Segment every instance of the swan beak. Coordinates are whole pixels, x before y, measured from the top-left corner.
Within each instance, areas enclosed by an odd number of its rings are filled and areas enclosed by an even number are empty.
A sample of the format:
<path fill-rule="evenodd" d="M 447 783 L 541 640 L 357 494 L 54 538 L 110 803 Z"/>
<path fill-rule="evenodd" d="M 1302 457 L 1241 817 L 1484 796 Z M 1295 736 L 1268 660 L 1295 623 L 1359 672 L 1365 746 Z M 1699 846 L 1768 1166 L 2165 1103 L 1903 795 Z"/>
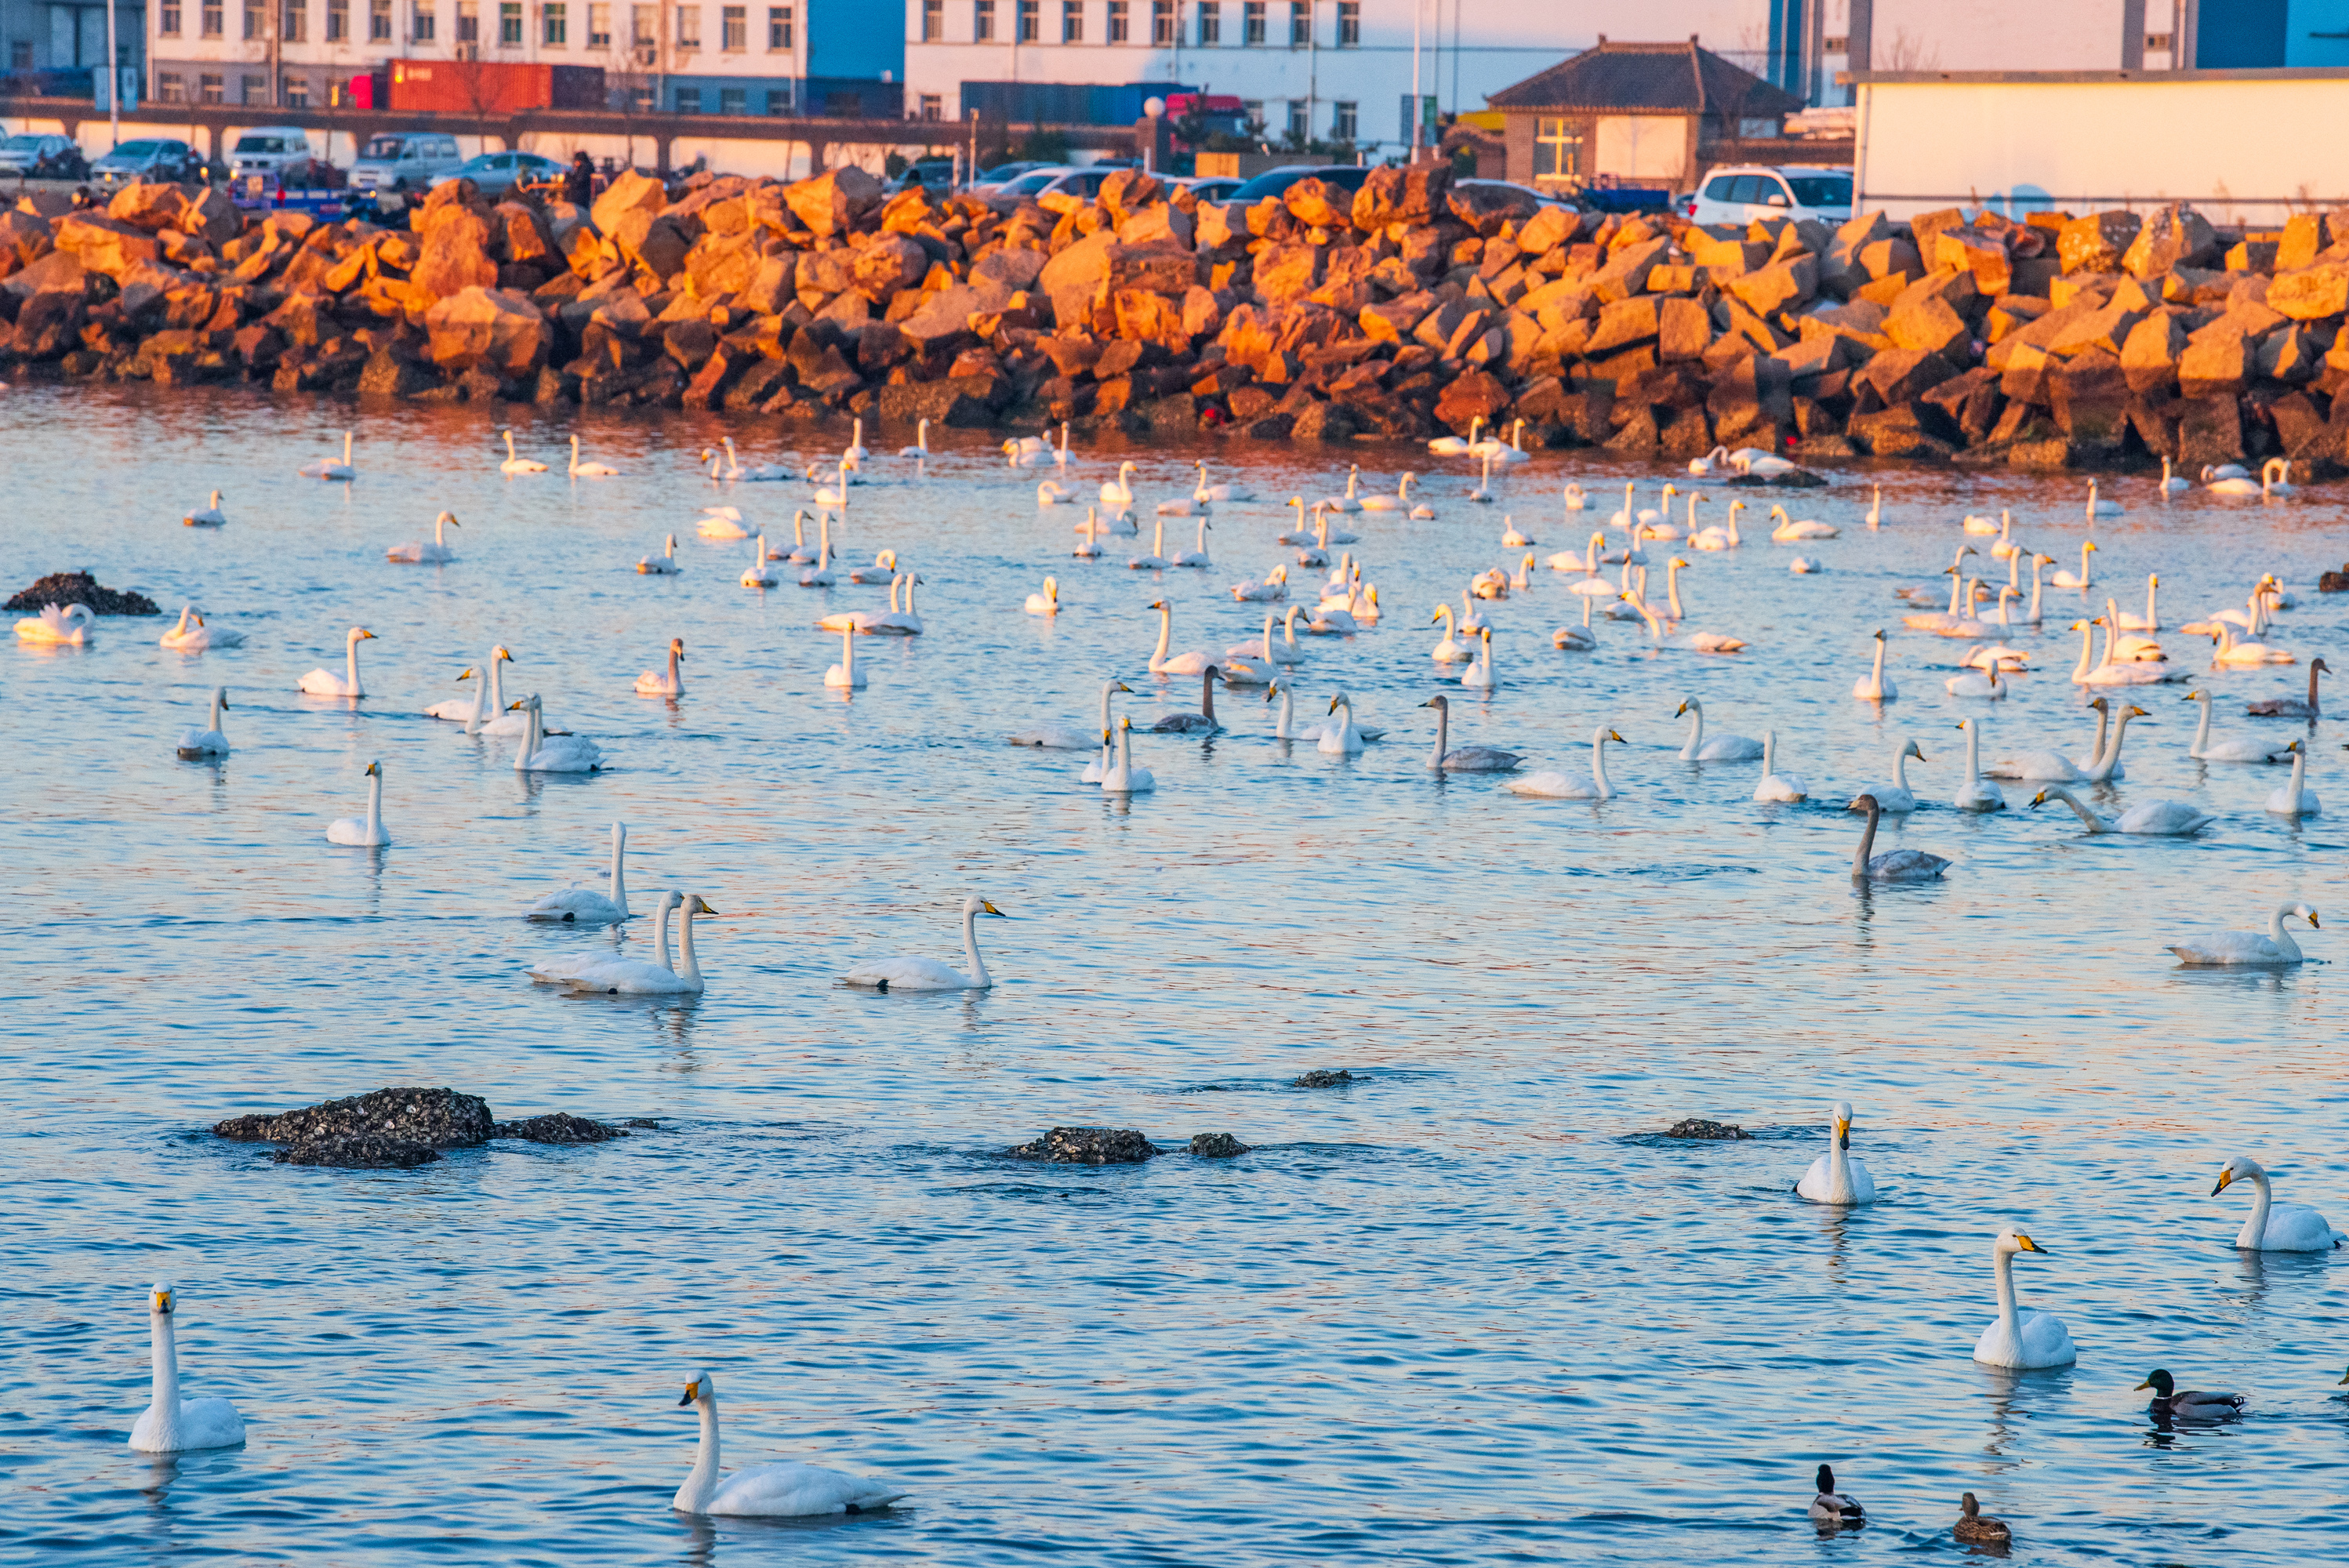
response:
<path fill-rule="evenodd" d="M 507 711 L 513 711 L 521 709 L 524 705 L 523 701 L 519 700 L 507 704 Z"/>
<path fill-rule="evenodd" d="M 1619 732 L 1610 729 L 1608 733 L 1609 738 L 1619 744 L 1628 744 Z"/>
<path fill-rule="evenodd" d="M 1682 701 L 1675 711 L 1675 717 L 1684 715 L 1688 709 L 1687 701 Z"/>
<path fill-rule="evenodd" d="M 173 1311 L 171 1293 L 168 1290 L 159 1289 L 151 1293 L 150 1310 L 155 1314 L 168 1315 Z"/>
<path fill-rule="evenodd" d="M 2321 923 L 2315 912 L 2311 911 L 2307 917 L 2307 922 L 2312 929 L 2321 929 Z"/>
<path fill-rule="evenodd" d="M 473 678 L 476 673 L 473 669 L 468 668 L 460 672 L 460 676 L 454 678 L 457 682 L 460 683 L 468 679 Z"/>
<path fill-rule="evenodd" d="M 2148 710 L 2132 705 L 2128 711 L 2132 716 L 2140 717 L 2150 717 Z"/>
<path fill-rule="evenodd" d="M 376 640 L 378 635 L 370 631 L 361 630 L 360 636 L 362 640 Z"/>
<path fill-rule="evenodd" d="M 679 1407 L 688 1406 L 694 1403 L 698 1393 L 698 1384 L 689 1384 L 686 1387 L 682 1397 L 678 1402 Z"/>
<path fill-rule="evenodd" d="M 1121 682 L 1116 684 L 1113 689 L 1117 691 L 1131 694 L 1132 688 Z"/>
<path fill-rule="evenodd" d="M 451 514 L 445 517 L 445 521 L 448 526 L 461 526 L 460 522 Z"/>
<path fill-rule="evenodd" d="M 2344 1373 L 2344 1377 L 2340 1381 L 2341 1384 L 2349 1384 L 2349 1373 Z"/>
<path fill-rule="evenodd" d="M 2211 1196 L 2216 1196 L 2229 1186 L 2232 1179 L 2231 1169 L 2222 1171 L 2211 1192 Z"/>
<path fill-rule="evenodd" d="M 379 776 L 381 771 L 379 762 L 371 762 L 363 772 L 363 776 Z"/>
<path fill-rule="evenodd" d="M 1334 714 L 1339 705 L 1339 699 L 1334 697 L 1330 701 L 1327 711 Z"/>
<path fill-rule="evenodd" d="M 982 900 L 982 911 L 989 915 L 1003 916 L 1003 913 L 990 902 Z"/>
<path fill-rule="evenodd" d="M 2046 1249 L 2038 1245 L 2029 1235 L 2019 1233 L 2016 1237 L 2020 1250 L 2035 1252 L 2048 1256 Z"/>
<path fill-rule="evenodd" d="M 1423 707 L 1434 707 L 1439 699 L 1437 698 L 1431 698 L 1416 706 Z"/>
<path fill-rule="evenodd" d="M 2043 791 L 2034 797 L 2032 804 L 2034 810 L 2044 802 L 2047 798 L 2046 792 Z"/>

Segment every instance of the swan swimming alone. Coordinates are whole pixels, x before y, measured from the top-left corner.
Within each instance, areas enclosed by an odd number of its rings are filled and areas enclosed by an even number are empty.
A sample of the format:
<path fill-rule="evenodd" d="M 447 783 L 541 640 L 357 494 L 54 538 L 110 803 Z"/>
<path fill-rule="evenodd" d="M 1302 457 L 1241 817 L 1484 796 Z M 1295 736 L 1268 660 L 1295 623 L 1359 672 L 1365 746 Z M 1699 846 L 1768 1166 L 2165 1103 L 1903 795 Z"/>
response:
<path fill-rule="evenodd" d="M 500 464 L 500 472 L 510 476 L 513 475 L 543 473 L 548 471 L 548 464 L 533 459 L 521 458 L 516 451 L 513 433 L 510 427 L 501 431 L 507 449 L 507 459 Z"/>
<path fill-rule="evenodd" d="M 1775 729 L 1768 729 L 1763 738 L 1762 774 L 1751 799 L 1759 803 L 1798 803 L 1808 799 L 1808 784 L 1797 776 L 1778 773 L 1775 767 Z"/>
<path fill-rule="evenodd" d="M 1008 744 L 1050 749 L 1089 750 L 1097 749 L 1102 753 L 1100 766 L 1105 770 L 1111 742 L 1111 699 L 1113 693 L 1131 693 L 1132 689 L 1121 681 L 1112 679 L 1102 682 L 1100 693 L 1100 721 L 1097 734 L 1058 725 L 1045 725 L 1018 731 L 1008 738 Z M 1084 781 L 1098 783 L 1098 772 Z"/>
<path fill-rule="evenodd" d="M 675 971 L 648 961 L 615 957 L 595 964 L 570 966 L 560 981 L 571 994 L 641 995 L 701 995 L 707 990 L 695 951 L 693 923 L 697 914 L 719 914 L 699 894 L 685 894 L 680 899 L 679 962 Z"/>
<path fill-rule="evenodd" d="M 457 560 L 453 552 L 445 542 L 445 528 L 461 526 L 452 513 L 443 509 L 434 520 L 434 540 L 429 543 L 419 541 L 412 541 L 388 547 L 386 559 L 394 563 L 444 564 Z"/>
<path fill-rule="evenodd" d="M 1901 746 L 1896 753 L 1892 782 L 1869 786 L 1869 795 L 1887 816 L 1911 813 L 1916 808 L 1915 797 L 1906 778 L 1905 764 L 1912 757 L 1922 764 L 1927 760 L 1913 738 L 1904 738 Z"/>
<path fill-rule="evenodd" d="M 1001 917 L 1004 913 L 978 893 L 968 895 L 960 907 L 968 974 L 925 956 L 892 955 L 859 962 L 842 977 L 846 985 L 885 992 L 988 989 L 993 984 L 978 947 L 975 932 L 976 919 L 981 914 Z"/>
<path fill-rule="evenodd" d="M 1898 699 L 1898 686 L 1885 676 L 1884 668 L 1887 648 L 1885 632 L 1879 629 L 1874 634 L 1875 650 L 1872 673 L 1855 681 L 1852 696 L 1862 701 L 1881 702 Z"/>
<path fill-rule="evenodd" d="M 630 919 L 624 878 L 624 861 L 626 830 L 623 822 L 611 823 L 611 843 L 607 892 L 580 888 L 575 882 L 562 889 L 544 894 L 524 910 L 524 919 L 535 922 L 554 922 L 589 925 L 616 923 Z"/>
<path fill-rule="evenodd" d="M 161 634 L 158 643 L 161 647 L 184 654 L 200 654 L 213 648 L 229 649 L 242 646 L 245 640 L 244 633 L 210 627 L 203 614 L 191 603 L 185 603 L 175 625 Z"/>
<path fill-rule="evenodd" d="M 678 574 L 679 567 L 676 558 L 676 536 L 672 533 L 665 536 L 664 552 L 658 556 L 647 555 L 636 563 L 636 569 L 640 574 L 654 575 Z"/>
<path fill-rule="evenodd" d="M 222 1397 L 186 1400 L 181 1397 L 175 1327 L 176 1295 L 171 1286 L 160 1283 L 153 1285 L 149 1295 L 152 1376 L 150 1405 L 135 1419 L 127 1446 L 143 1452 L 169 1453 L 239 1446 L 246 1440 L 244 1423 L 230 1400 Z"/>
<path fill-rule="evenodd" d="M 2248 1181 L 2256 1190 L 2252 1210 L 2233 1243 L 2242 1250 L 2296 1252 L 2328 1252 L 2338 1247 L 2344 1239 L 2320 1212 L 2309 1205 L 2273 1202 L 2271 1179 L 2263 1167 L 2251 1158 L 2237 1156 L 2222 1167 L 2210 1195 L 2216 1197 L 2236 1181 Z"/>
<path fill-rule="evenodd" d="M 2116 819 L 2106 819 L 2090 809 L 2065 788 L 2051 784 L 2033 798 L 2034 808 L 2054 798 L 2073 809 L 2091 835 L 2114 833 L 2178 837 L 2194 835 L 2218 819 L 2188 804 L 2175 801 L 2147 801 L 2130 806 Z"/>
<path fill-rule="evenodd" d="M 889 1484 L 798 1462 L 778 1461 L 740 1470 L 719 1481 L 720 1447 L 717 1398 L 711 1376 L 705 1370 L 688 1385 L 679 1404 L 698 1406 L 701 1433 L 695 1465 L 671 1501 L 675 1511 L 690 1515 L 744 1517 L 803 1517 L 875 1511 L 908 1493 Z"/>
<path fill-rule="evenodd" d="M 1851 1207 L 1872 1204 L 1877 1199 L 1875 1182 L 1864 1164 L 1849 1155 L 1850 1130 L 1854 1118 L 1850 1103 L 1839 1102 L 1833 1107 L 1829 1151 L 1817 1157 L 1796 1184 L 1796 1194 L 1814 1203 Z"/>
<path fill-rule="evenodd" d="M 214 488 L 210 493 L 209 503 L 204 507 L 193 510 L 183 518 L 183 525 L 191 527 L 223 527 L 227 520 L 220 506 L 222 496 L 222 490 Z"/>
<path fill-rule="evenodd" d="M 367 814 L 364 819 L 339 819 L 329 823 L 325 835 L 330 843 L 353 847 L 381 847 L 389 845 L 392 841 L 383 823 L 381 808 L 383 778 L 380 761 L 370 761 L 363 772 L 369 781 Z"/>
<path fill-rule="evenodd" d="M 76 603 L 61 608 L 55 604 L 45 605 L 38 615 L 18 620 L 14 627 L 20 640 L 38 645 L 85 645 L 96 616 L 87 604 Z"/>
<path fill-rule="evenodd" d="M 2013 1260 L 2022 1251 L 2048 1255 L 2028 1234 L 2008 1227 L 2001 1231 L 1993 1242 L 1993 1268 L 2000 1315 L 1982 1334 L 1973 1350 L 1973 1360 L 1989 1366 L 2022 1370 L 2069 1366 L 2075 1363 L 2077 1356 L 2064 1323 L 2046 1311 L 2021 1307 L 2013 1277 Z"/>
<path fill-rule="evenodd" d="M 633 687 L 636 695 L 672 697 L 682 695 L 683 687 L 680 666 L 686 656 L 681 638 L 673 637 L 668 645 L 667 672 L 649 670 L 640 673 Z"/>
<path fill-rule="evenodd" d="M 231 748 L 222 728 L 222 715 L 230 708 L 225 687 L 214 687 L 212 694 L 208 725 L 201 729 L 191 727 L 183 731 L 176 744 L 176 754 L 181 759 L 200 760 L 215 760 L 227 757 Z"/>
<path fill-rule="evenodd" d="M 1503 789 L 1518 795 L 1554 799 L 1607 800 L 1614 795 L 1604 767 L 1604 746 L 1609 743 L 1624 744 L 1623 738 L 1614 729 L 1601 727 L 1594 730 L 1591 740 L 1591 769 L 1587 773 L 1546 770 L 1503 780 Z"/>
<path fill-rule="evenodd" d="M 360 641 L 376 639 L 377 634 L 355 625 L 347 633 L 347 666 L 345 674 L 339 676 L 322 667 L 301 676 L 297 688 L 306 695 L 357 698 L 367 696 L 360 679 L 357 649 Z"/>
<path fill-rule="evenodd" d="M 574 478 L 598 478 L 619 477 L 620 469 L 597 461 L 582 462 L 580 455 L 581 444 L 580 437 L 574 434 L 569 438 L 570 454 L 568 475 Z"/>
<path fill-rule="evenodd" d="M 1980 774 L 1980 722 L 1971 717 L 1961 722 L 1959 727 L 1966 733 L 1966 777 L 1953 802 L 1957 810 L 1974 812 L 2004 810 L 2006 804 L 2002 792 L 1995 785 L 1985 780 Z"/>
<path fill-rule="evenodd" d="M 2293 757 L 2292 775 L 2287 783 L 2271 793 L 2265 804 L 2267 812 L 2292 819 L 2314 817 L 2322 814 L 2321 801 L 2316 795 L 2306 788 L 2307 752 L 2303 742 L 2295 739 L 2291 748 Z"/>
<path fill-rule="evenodd" d="M 1698 762 L 1732 761 L 1750 761 L 1764 756 L 1764 745 L 1747 737 L 1733 734 L 1717 736 L 1709 741 L 1704 738 L 1704 713 L 1701 700 L 1690 696 L 1682 702 L 1674 717 L 1688 716 L 1692 721 L 1684 746 L 1677 755 L 1682 760 Z"/>
<path fill-rule="evenodd" d="M 2313 929 L 2322 929 L 2317 911 L 2305 903 L 2280 903 L 2272 912 L 2267 934 L 2235 932 L 2220 933 L 2168 946 L 2186 967 L 2285 967 L 2303 963 L 2306 955 L 2283 927 L 2287 919 L 2302 919 Z"/>
<path fill-rule="evenodd" d="M 316 459 L 296 470 L 300 476 L 328 480 L 347 480 L 356 478 L 356 469 L 352 461 L 354 433 L 347 430 L 343 433 L 343 459 L 338 462 L 331 459 Z"/>

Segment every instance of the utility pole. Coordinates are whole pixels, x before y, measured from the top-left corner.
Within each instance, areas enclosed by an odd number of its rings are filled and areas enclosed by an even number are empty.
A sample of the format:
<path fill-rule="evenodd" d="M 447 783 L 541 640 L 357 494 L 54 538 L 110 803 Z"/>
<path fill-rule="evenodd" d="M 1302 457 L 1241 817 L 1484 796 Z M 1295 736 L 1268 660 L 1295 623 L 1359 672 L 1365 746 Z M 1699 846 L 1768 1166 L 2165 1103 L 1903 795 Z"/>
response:
<path fill-rule="evenodd" d="M 115 0 L 107 0 L 107 50 L 108 98 L 113 147 L 119 148 L 119 102 L 121 77 L 118 63 L 117 26 Z"/>
<path fill-rule="evenodd" d="M 1423 126 L 1421 67 L 1422 36 L 1425 0 L 1414 0 L 1412 91 L 1410 111 L 1409 162 L 1414 164 L 1420 160 Z"/>

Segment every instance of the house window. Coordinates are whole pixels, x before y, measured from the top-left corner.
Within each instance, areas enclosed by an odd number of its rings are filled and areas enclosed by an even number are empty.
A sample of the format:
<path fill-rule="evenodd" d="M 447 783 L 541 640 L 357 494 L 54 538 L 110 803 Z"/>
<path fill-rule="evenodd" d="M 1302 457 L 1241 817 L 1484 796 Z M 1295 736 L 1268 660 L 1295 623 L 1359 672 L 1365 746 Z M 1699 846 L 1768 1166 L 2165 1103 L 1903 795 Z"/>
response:
<path fill-rule="evenodd" d="M 608 50 L 612 44 L 611 19 L 611 5 L 602 0 L 588 5 L 588 22 L 587 46 L 592 50 Z"/>
<path fill-rule="evenodd" d="M 478 0 L 457 0 L 456 14 L 456 41 L 464 44 L 479 43 L 480 34 Z"/>
<path fill-rule="evenodd" d="M 1265 123 L 1265 108 L 1262 100 L 1244 100 L 1242 106 L 1242 116 L 1243 129 L 1252 135 L 1260 134 Z"/>
<path fill-rule="evenodd" d="M 1216 46 L 1220 43 L 1220 0 L 1198 0 L 1196 40 L 1201 46 Z"/>
<path fill-rule="evenodd" d="M 1288 100 L 1287 119 L 1287 136 L 1288 139 L 1301 144 L 1309 139 L 1309 104 L 1305 100 Z"/>
<path fill-rule="evenodd" d="M 202 8 L 201 26 L 203 37 L 219 38 L 224 35 L 224 8 L 220 0 L 206 0 Z"/>
<path fill-rule="evenodd" d="M 306 78 L 287 75 L 283 80 L 281 91 L 281 101 L 284 107 L 294 108 L 305 108 L 309 106 Z"/>
<path fill-rule="evenodd" d="M 520 46 L 523 41 L 523 0 L 501 0 L 499 26 L 499 42 L 502 46 Z"/>
<path fill-rule="evenodd" d="M 924 121 L 936 122 L 942 119 L 942 95 L 926 94 L 919 96 L 919 119 Z"/>
<path fill-rule="evenodd" d="M 225 104 L 224 79 L 221 74 L 203 74 L 199 77 L 199 98 L 201 102 L 209 105 L 222 105 Z"/>
<path fill-rule="evenodd" d="M 1065 44 L 1081 44 L 1084 38 L 1083 18 L 1084 15 L 1082 0 L 1062 0 L 1061 12 L 1061 41 Z"/>
<path fill-rule="evenodd" d="M 1532 165 L 1536 182 L 1572 182 L 1579 180 L 1582 146 L 1581 122 L 1565 118 L 1537 118 Z"/>
<path fill-rule="evenodd" d="M 650 85 L 635 85 L 628 89 L 628 102 L 633 112 L 646 114 L 655 112 L 657 106 L 656 91 Z"/>
<path fill-rule="evenodd" d="M 743 6 L 726 6 L 721 8 L 721 52 L 739 53 L 747 51 L 747 8 Z"/>
<path fill-rule="evenodd" d="M 369 23 L 369 37 L 372 42 L 389 42 L 393 37 L 391 0 L 370 0 Z"/>
<path fill-rule="evenodd" d="M 255 0 L 247 0 L 242 14 L 243 37 L 248 41 L 263 38 L 265 35 L 265 12 Z"/>
<path fill-rule="evenodd" d="M 1361 43 L 1361 0 L 1338 0 L 1338 34 L 1337 44 L 1339 47 L 1359 47 Z"/>
<path fill-rule="evenodd" d="M 1332 105 L 1331 134 L 1333 140 L 1350 144 L 1356 139 L 1358 129 L 1358 105 L 1355 101 L 1339 100 Z"/>
<path fill-rule="evenodd" d="M 1289 43 L 1292 47 L 1307 47 L 1312 44 L 1312 7 L 1309 0 L 1289 0 Z"/>
<path fill-rule="evenodd" d="M 729 116 L 741 116 L 747 114 L 747 89 L 736 88 L 721 88 L 719 94 L 719 114 Z"/>
<path fill-rule="evenodd" d="M 1130 41 L 1130 29 L 1128 0 L 1108 0 L 1106 42 L 1112 44 L 1123 44 Z"/>
<path fill-rule="evenodd" d="M 792 90 L 787 87 L 768 89 L 765 99 L 767 114 L 771 117 L 788 116 L 793 112 Z"/>
<path fill-rule="evenodd" d="M 795 9 L 791 6 L 774 6 L 768 9 L 768 48 L 770 52 L 790 52 L 795 48 Z"/>
<path fill-rule="evenodd" d="M 1176 21 L 1174 0 L 1152 0 L 1153 23 L 1152 27 L 1153 44 L 1157 46 L 1170 47 L 1174 45 L 1176 37 Z"/>
<path fill-rule="evenodd" d="M 546 46 L 564 46 L 567 45 L 567 4 L 549 3 L 542 5 L 542 44 Z"/>
<path fill-rule="evenodd" d="M 299 43 L 306 40 L 306 5 L 304 0 L 290 0 L 284 6 L 280 38 L 286 43 Z"/>
<path fill-rule="evenodd" d="M 181 28 L 181 7 L 176 3 L 160 5 L 158 13 L 158 31 L 160 35 L 175 37 L 180 35 Z M 164 77 L 158 76 L 158 96 L 161 97 L 160 85 Z M 174 84 L 178 78 L 173 77 Z"/>
<path fill-rule="evenodd" d="M 177 73 L 159 72 L 156 76 L 156 96 L 160 101 L 176 104 L 185 102 L 182 78 Z"/>
<path fill-rule="evenodd" d="M 1831 55 L 1844 55 L 1848 53 L 1848 36 L 1826 36 L 1822 38 L 1822 49 L 1824 53 Z"/>
<path fill-rule="evenodd" d="M 921 39 L 926 42 L 942 41 L 944 30 L 944 0 L 922 0 L 921 12 Z"/>
<path fill-rule="evenodd" d="M 2172 50 L 2173 36 L 2168 33 L 2155 33 L 2147 35 L 2145 38 L 2145 48 L 2147 52 L 2167 54 Z"/>
<path fill-rule="evenodd" d="M 1267 41 L 1267 0 L 1244 0 L 1244 44 L 1250 46 L 1263 46 Z"/>
<path fill-rule="evenodd" d="M 349 36 L 348 0 L 326 0 L 325 40 L 330 43 L 347 41 Z"/>
<path fill-rule="evenodd" d="M 34 57 L 33 46 L 29 41 L 18 40 L 11 43 L 11 68 L 17 70 L 30 70 L 34 68 Z"/>
<path fill-rule="evenodd" d="M 436 18 L 434 11 L 429 5 L 417 4 L 411 9 L 411 40 L 415 42 L 429 42 L 434 39 L 436 31 Z"/>
<path fill-rule="evenodd" d="M 1021 43 L 1035 43 L 1040 38 L 1040 0 L 1017 0 L 1018 41 Z"/>
<path fill-rule="evenodd" d="M 701 109 L 701 93 L 699 88 L 678 86 L 674 90 L 674 111 L 679 115 L 698 114 Z"/>
<path fill-rule="evenodd" d="M 264 107 L 268 104 L 267 77 L 259 76 L 247 75 L 241 77 L 240 98 L 243 107 Z"/>
<path fill-rule="evenodd" d="M 675 43 L 679 50 L 697 51 L 700 48 L 700 9 L 697 6 L 681 6 L 675 9 Z"/>
<path fill-rule="evenodd" d="M 995 37 L 995 0 L 974 0 L 973 37 L 975 42 L 990 42 Z"/>

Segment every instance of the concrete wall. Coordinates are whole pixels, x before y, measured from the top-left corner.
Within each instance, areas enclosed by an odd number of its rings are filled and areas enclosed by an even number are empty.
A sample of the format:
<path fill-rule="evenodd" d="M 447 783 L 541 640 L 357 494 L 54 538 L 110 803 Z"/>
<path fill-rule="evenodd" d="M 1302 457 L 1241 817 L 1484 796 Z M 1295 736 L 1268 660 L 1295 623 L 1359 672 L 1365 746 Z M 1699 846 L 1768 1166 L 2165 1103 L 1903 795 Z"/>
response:
<path fill-rule="evenodd" d="M 1871 60 L 1854 68 L 1879 71 L 2116 70 L 2124 67 L 2125 12 L 2141 14 L 2158 5 L 2132 6 L 2121 0 L 1874 0 L 1870 22 Z"/>
<path fill-rule="evenodd" d="M 1857 162 L 1858 202 L 1899 217 L 1953 205 L 1993 207 L 2015 216 L 2030 210 L 2147 207 L 2169 201 L 2189 201 L 2215 222 L 2278 223 L 2292 211 L 2349 204 L 2349 142 L 2333 132 L 2349 116 L 2349 73 L 2190 72 L 2122 79 L 2007 77 L 1860 83 Z"/>

